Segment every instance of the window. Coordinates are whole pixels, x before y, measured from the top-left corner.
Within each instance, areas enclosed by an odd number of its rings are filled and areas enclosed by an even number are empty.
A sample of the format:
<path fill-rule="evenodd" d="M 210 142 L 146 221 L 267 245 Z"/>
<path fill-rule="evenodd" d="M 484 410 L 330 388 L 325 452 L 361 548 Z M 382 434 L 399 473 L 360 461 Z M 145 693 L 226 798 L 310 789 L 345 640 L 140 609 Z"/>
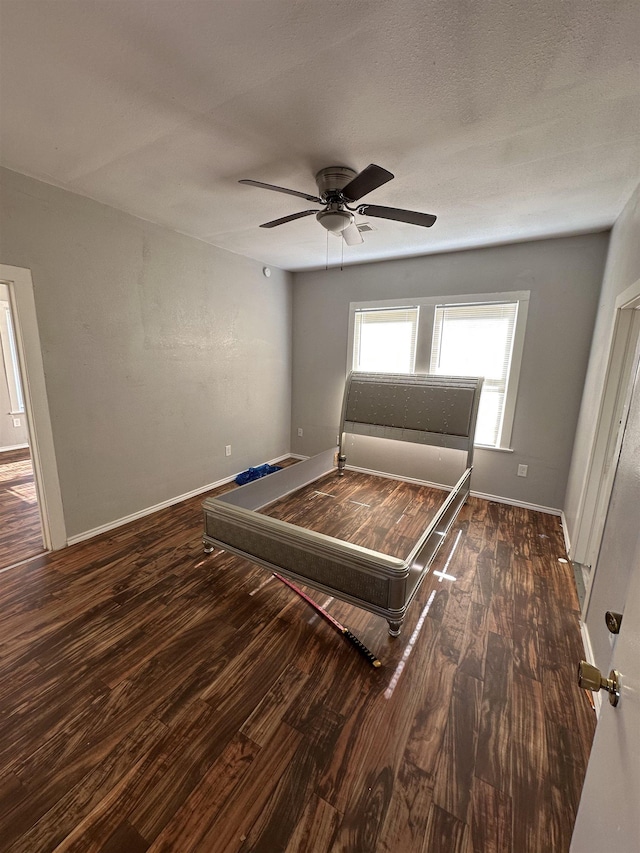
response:
<path fill-rule="evenodd" d="M 483 387 L 476 429 L 476 443 L 495 447 L 498 442 L 503 421 L 505 400 L 512 355 L 515 326 L 518 308 L 518 302 L 460 305 L 437 305 L 435 311 L 433 341 L 431 352 L 430 372 L 443 375 L 476 375 L 484 377 Z"/>
<path fill-rule="evenodd" d="M 418 307 L 385 310 L 364 310 L 356 312 L 355 319 L 353 357 L 353 370 L 369 372 L 404 373 L 415 373 L 415 363 Z"/>
<path fill-rule="evenodd" d="M 418 299 L 410 307 L 381 303 L 352 303 L 351 308 L 351 370 L 377 372 L 428 372 L 441 375 L 484 376 L 484 381 L 476 431 L 476 444 L 496 448 L 508 449 L 510 443 L 529 296 L 528 292 L 438 298 Z"/>

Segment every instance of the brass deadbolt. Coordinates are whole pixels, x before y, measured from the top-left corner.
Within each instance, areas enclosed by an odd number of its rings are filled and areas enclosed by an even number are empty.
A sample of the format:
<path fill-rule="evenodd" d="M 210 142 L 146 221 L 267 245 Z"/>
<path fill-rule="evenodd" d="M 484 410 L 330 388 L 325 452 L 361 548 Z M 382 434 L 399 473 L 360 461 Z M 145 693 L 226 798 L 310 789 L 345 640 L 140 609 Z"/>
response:
<path fill-rule="evenodd" d="M 615 612 L 611 611 L 607 611 L 605 615 L 605 619 L 608 630 L 613 634 L 617 635 L 620 630 L 622 619 L 622 614 Z"/>
<path fill-rule="evenodd" d="M 620 697 L 620 674 L 615 670 L 611 670 L 608 678 L 604 678 L 598 668 L 585 661 L 581 661 L 578 668 L 578 683 L 581 688 L 596 692 L 602 689 L 606 690 L 609 694 L 609 701 L 612 706 L 616 707 Z"/>

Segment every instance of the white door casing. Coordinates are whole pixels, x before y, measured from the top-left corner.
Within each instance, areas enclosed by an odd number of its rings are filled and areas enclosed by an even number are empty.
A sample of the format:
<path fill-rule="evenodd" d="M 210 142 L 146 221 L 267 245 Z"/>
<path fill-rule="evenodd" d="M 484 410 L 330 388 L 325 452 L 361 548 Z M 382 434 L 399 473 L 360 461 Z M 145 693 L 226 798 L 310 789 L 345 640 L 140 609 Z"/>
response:
<path fill-rule="evenodd" d="M 596 430 L 588 463 L 585 482 L 580 501 L 570 553 L 572 559 L 591 567 L 596 565 L 604 524 L 604 516 L 612 488 L 616 454 L 619 450 L 619 426 L 632 375 L 632 361 L 638 338 L 639 327 L 637 313 L 634 309 L 640 304 L 640 279 L 617 297 L 611 332 L 608 362 L 604 386 L 596 419 Z M 588 589 L 583 614 L 588 604 Z"/>
<path fill-rule="evenodd" d="M 29 269 L 0 264 L 0 281 L 8 285 L 27 419 L 29 426 L 30 443 L 38 501 L 41 517 L 45 549 L 56 550 L 67 545 L 62 501 L 48 403 L 31 273 Z"/>

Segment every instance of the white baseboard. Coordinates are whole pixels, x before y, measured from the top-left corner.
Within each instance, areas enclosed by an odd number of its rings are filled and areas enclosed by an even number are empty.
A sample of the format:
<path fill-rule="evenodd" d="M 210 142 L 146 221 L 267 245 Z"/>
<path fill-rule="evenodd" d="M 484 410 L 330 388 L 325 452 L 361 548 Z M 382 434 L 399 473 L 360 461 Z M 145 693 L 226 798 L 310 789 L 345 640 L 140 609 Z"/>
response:
<path fill-rule="evenodd" d="M 305 458 L 292 453 L 286 453 L 269 461 L 268 464 L 273 465 L 277 464 L 277 463 L 286 459 L 292 458 L 301 459 Z"/>
<path fill-rule="evenodd" d="M 490 501 L 524 508 L 564 518 L 562 510 L 558 509 L 512 499 L 471 490 L 470 495 L 476 497 Z M 393 479 L 447 491 L 451 490 L 451 486 L 406 476 L 398 475 L 346 464 L 346 469 L 351 471 Z M 299 456 L 295 454 L 288 454 L 292 457 L 302 459 L 309 458 L 305 456 Z"/>
<path fill-rule="evenodd" d="M 580 623 L 580 627 L 585 654 L 585 660 L 595 666 L 595 662 L 590 637 L 587 625 L 581 619 Z M 602 703 L 602 697 L 600 691 L 592 693 L 596 714 L 599 719 Z"/>
<path fill-rule="evenodd" d="M 558 509 L 548 507 L 511 499 L 471 490 L 470 494 L 475 497 L 512 506 L 516 506 L 557 516 L 562 516 L 562 511 Z M 451 486 L 440 484 L 433 482 L 420 479 L 377 471 L 370 469 L 347 465 L 347 470 L 393 479 L 447 491 L 451 491 Z"/>
<path fill-rule="evenodd" d="M 561 516 L 563 512 L 559 509 L 535 504 L 515 499 L 507 498 L 471 490 L 470 495 L 490 501 L 523 508 L 556 516 Z"/>
<path fill-rule="evenodd" d="M 18 444 L 9 446 L 0 447 L 0 453 L 5 452 L 21 449 L 29 448 L 29 443 L 22 443 Z"/>
<path fill-rule="evenodd" d="M 116 520 L 68 538 L 66 544 L 71 545 L 87 540 L 168 507 L 233 481 L 236 475 L 232 475 L 189 492 L 175 497 Z M 471 490 L 471 495 L 483 499 L 563 517 L 561 510 L 501 497 Z M 346 465 L 348 470 L 400 480 L 446 491 L 451 491 L 450 486 L 414 478 L 388 474 L 369 469 Z M 307 459 L 307 456 L 291 453 L 286 453 L 270 461 L 269 464 L 276 464 L 286 458 Z"/>
<path fill-rule="evenodd" d="M 72 545 L 89 539 L 129 523 L 203 493 L 209 491 L 233 481 L 236 475 L 233 475 L 191 491 L 164 501 L 113 521 L 76 535 L 67 538 L 67 544 Z"/>
<path fill-rule="evenodd" d="M 191 498 L 225 485 L 234 481 L 237 474 L 234 474 L 186 493 L 174 497 L 126 516 L 79 534 L 67 538 L 67 545 L 72 545 L 89 539 L 124 525 Z M 290 458 L 293 454 L 286 453 L 270 461 L 269 464 L 274 464 L 285 459 Z"/>

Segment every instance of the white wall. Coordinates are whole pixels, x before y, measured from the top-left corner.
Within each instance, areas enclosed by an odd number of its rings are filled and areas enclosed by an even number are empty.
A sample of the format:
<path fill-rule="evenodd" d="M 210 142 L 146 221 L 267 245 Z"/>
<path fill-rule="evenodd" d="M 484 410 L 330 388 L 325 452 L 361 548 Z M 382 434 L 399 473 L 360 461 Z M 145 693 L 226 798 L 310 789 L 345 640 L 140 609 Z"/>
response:
<path fill-rule="evenodd" d="M 565 512 L 570 538 L 575 528 L 582 494 L 585 487 L 589 457 L 595 437 L 596 421 L 603 392 L 615 312 L 616 298 L 627 288 L 640 279 L 640 185 L 634 193 L 616 222 L 612 231 L 604 278 L 598 304 L 598 311 L 580 411 L 566 495 Z"/>
<path fill-rule="evenodd" d="M 32 270 L 45 374 L 67 531 L 70 538 L 190 491 L 289 451 L 291 355 L 291 275 L 275 269 L 269 280 L 262 275 L 262 265 L 148 223 L 95 202 L 1 169 L 0 262 Z M 224 457 L 225 444 L 232 444 L 232 457 Z"/>
<path fill-rule="evenodd" d="M 513 453 L 476 449 L 473 490 L 544 507 L 562 508 L 608 242 L 608 233 L 595 234 L 356 266 L 338 270 L 295 273 L 294 283 L 292 451 L 310 456 L 335 442 L 347 361 L 348 314 L 350 301 L 531 290 L 531 297 L 512 440 Z M 401 474 L 441 482 L 442 454 L 438 454 L 435 468 L 422 449 L 396 443 L 389 444 L 389 452 L 373 456 L 375 464 Z M 518 463 L 529 465 L 529 477 L 516 477 Z M 303 438 L 297 438 L 297 427 L 303 427 Z"/>

